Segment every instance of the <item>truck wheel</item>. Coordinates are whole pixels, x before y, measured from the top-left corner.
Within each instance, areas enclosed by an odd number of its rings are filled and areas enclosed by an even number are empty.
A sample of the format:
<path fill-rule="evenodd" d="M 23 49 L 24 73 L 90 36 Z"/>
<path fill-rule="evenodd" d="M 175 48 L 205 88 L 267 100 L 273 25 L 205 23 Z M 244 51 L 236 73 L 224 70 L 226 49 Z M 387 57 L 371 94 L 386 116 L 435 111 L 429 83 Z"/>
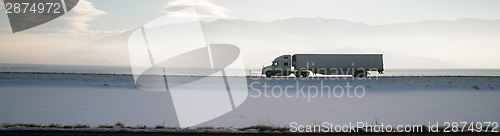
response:
<path fill-rule="evenodd" d="M 298 72 L 294 72 L 295 77 L 300 77 L 300 74 Z"/>
<path fill-rule="evenodd" d="M 271 77 L 272 76 L 272 72 L 271 71 L 267 71 L 269 72 L 266 72 L 266 77 Z"/>
<path fill-rule="evenodd" d="M 309 73 L 307 72 L 302 72 L 302 76 L 304 77 L 308 77 L 309 75 Z"/>

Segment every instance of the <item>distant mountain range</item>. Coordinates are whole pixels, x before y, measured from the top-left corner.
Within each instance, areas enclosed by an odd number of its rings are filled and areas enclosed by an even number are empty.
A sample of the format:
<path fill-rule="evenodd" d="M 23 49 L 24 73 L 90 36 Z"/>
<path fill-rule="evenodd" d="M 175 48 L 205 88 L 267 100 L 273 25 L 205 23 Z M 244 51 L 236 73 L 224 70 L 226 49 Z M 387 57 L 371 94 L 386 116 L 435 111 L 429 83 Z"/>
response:
<path fill-rule="evenodd" d="M 298 17 L 267 22 L 243 20 L 230 20 L 222 19 L 211 22 L 201 22 L 202 27 L 207 43 L 229 43 L 240 47 L 244 56 L 245 64 L 248 68 L 256 69 L 271 62 L 276 57 L 283 54 L 312 53 L 383 53 L 386 68 L 454 68 L 465 67 L 469 68 L 475 64 L 480 64 L 485 62 L 470 60 L 463 60 L 464 55 L 459 55 L 468 52 L 484 52 L 476 56 L 478 60 L 490 57 L 500 58 L 498 54 L 490 50 L 499 50 L 500 38 L 500 20 L 487 20 L 470 18 L 448 21 L 423 21 L 411 23 L 401 23 L 386 25 L 369 25 L 337 19 L 311 18 Z M 95 63 L 127 65 L 128 61 L 127 39 L 132 30 L 121 34 L 104 38 L 94 42 L 85 47 L 66 54 L 75 57 L 80 57 L 84 62 L 89 54 L 100 54 L 109 56 L 109 58 L 101 60 L 97 58 L 87 61 Z M 483 43 L 473 45 L 470 43 Z M 182 27 L 182 24 L 177 26 Z"/>

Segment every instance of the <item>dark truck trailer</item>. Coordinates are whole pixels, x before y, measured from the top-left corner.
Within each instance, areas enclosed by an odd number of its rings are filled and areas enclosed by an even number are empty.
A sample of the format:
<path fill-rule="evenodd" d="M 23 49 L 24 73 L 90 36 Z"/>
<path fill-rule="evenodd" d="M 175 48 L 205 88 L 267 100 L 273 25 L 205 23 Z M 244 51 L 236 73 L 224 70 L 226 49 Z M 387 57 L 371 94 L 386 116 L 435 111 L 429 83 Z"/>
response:
<path fill-rule="evenodd" d="M 351 75 L 355 77 L 365 77 L 368 75 L 368 71 L 376 71 L 382 74 L 383 70 L 383 54 L 296 54 L 294 55 L 283 55 L 278 57 L 273 61 L 271 66 L 264 67 L 262 70 L 262 74 L 264 74 L 268 77 L 275 76 L 288 76 L 293 73 L 295 76 L 300 77 L 300 76 L 307 77 L 311 74 L 336 75 Z"/>

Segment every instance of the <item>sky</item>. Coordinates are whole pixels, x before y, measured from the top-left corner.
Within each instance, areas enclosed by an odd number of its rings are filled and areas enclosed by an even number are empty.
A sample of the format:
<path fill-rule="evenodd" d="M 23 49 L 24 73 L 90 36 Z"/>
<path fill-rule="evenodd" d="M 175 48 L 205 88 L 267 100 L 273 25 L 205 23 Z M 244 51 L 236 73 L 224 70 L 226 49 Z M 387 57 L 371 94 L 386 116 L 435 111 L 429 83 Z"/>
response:
<path fill-rule="evenodd" d="M 228 0 L 220 0 L 215 2 L 225 7 L 230 7 L 229 14 L 236 18 L 240 18 L 252 20 L 270 21 L 272 20 L 296 17 L 318 17 L 341 19 L 373 25 L 388 24 L 407 22 L 413 22 L 425 20 L 453 20 L 463 18 L 470 18 L 472 17 L 484 19 L 499 19 L 500 5 L 500 1 L 494 0 L 290 0 L 254 0 L 243 2 Z"/>
<path fill-rule="evenodd" d="M 169 13 L 178 6 L 186 6 L 194 1 L 206 8 L 201 19 L 203 21 L 213 21 L 217 19 L 238 19 L 260 21 L 266 22 L 297 17 L 319 17 L 331 19 L 339 19 L 371 25 L 384 25 L 400 23 L 418 22 L 428 20 L 454 20 L 466 18 L 475 18 L 489 20 L 500 20 L 500 1 L 496 0 L 237 0 L 150 0 L 146 1 L 130 0 L 80 0 L 79 4 L 69 13 L 50 22 L 22 32 L 14 34 L 10 31 L 10 27 L 6 12 L 0 12 L 0 49 L 0 63 L 31 63 L 54 64 L 78 64 L 75 60 L 60 58 L 47 61 L 47 56 L 55 56 L 79 49 L 94 41 L 121 33 L 138 27 L 156 18 Z M 438 54 L 422 54 L 414 53 L 421 56 L 427 55 L 436 58 L 445 58 L 465 68 L 500 68 L 500 65 L 483 64 L 478 66 L 465 65 L 459 60 L 453 60 L 453 56 L 445 56 Z M 491 56 L 483 55 L 475 59 L 481 60 L 491 59 Z M 493 45 L 499 45 L 498 41 L 486 41 Z M 488 51 L 492 49 L 484 48 L 477 51 Z M 91 61 L 82 64 L 83 65 L 93 65 Z M 115 65 L 127 65 L 122 63 L 109 63 Z M 3 2 L 0 10 L 5 11 Z"/>
<path fill-rule="evenodd" d="M 453 20 L 465 18 L 496 19 L 500 19 L 500 1 L 496 0 L 236 0 L 207 0 L 212 3 L 226 9 L 224 18 L 229 19 L 240 19 L 262 21 L 270 21 L 298 17 L 318 17 L 340 19 L 373 25 L 391 24 L 409 22 L 416 22 L 426 20 Z M 88 0 L 98 9 L 108 13 L 90 22 L 92 29 L 105 29 L 114 30 L 134 28 L 164 14 L 161 10 L 170 1 L 166 0 L 154 0 L 142 1 L 139 5 L 136 1 L 124 0 Z"/>

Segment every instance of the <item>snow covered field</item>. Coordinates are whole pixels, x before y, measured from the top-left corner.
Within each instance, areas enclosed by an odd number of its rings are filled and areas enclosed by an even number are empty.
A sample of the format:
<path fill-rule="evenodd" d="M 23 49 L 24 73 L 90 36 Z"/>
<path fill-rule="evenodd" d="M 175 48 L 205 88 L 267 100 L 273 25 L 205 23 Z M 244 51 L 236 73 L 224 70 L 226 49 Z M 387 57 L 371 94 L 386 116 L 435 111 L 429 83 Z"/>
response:
<path fill-rule="evenodd" d="M 242 127 L 260 124 L 287 126 L 292 122 L 300 124 L 318 124 L 322 122 L 331 122 L 337 124 L 345 124 L 351 122 L 362 122 L 392 124 L 424 124 L 439 122 L 467 121 L 482 122 L 500 122 L 500 77 L 382 77 L 359 80 L 354 78 L 264 78 L 248 77 L 246 82 L 232 83 L 236 86 L 248 86 L 249 95 L 244 103 L 232 111 L 217 118 L 198 125 L 203 126 Z M 0 123 L 26 123 L 47 124 L 56 123 L 65 125 L 86 124 L 93 126 L 122 122 L 127 125 L 145 125 L 152 126 L 159 125 L 172 126 L 176 124 L 175 112 L 167 110 L 171 104 L 165 92 L 153 92 L 141 91 L 135 87 L 132 76 L 126 75 L 94 75 L 70 74 L 0 73 Z M 210 87 L 212 80 L 204 80 L 203 85 L 197 86 L 198 91 Z M 232 78 L 247 78 L 245 77 L 228 77 Z"/>

